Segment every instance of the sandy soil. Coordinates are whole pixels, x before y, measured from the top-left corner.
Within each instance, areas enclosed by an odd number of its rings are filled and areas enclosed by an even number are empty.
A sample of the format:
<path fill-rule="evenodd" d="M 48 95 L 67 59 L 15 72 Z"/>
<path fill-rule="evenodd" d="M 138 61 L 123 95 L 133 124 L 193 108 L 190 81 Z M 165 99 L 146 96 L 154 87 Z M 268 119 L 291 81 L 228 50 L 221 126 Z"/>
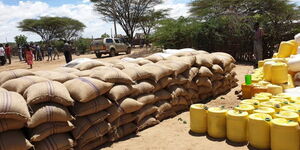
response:
<path fill-rule="evenodd" d="M 106 150 L 142 150 L 186 150 L 245 150 L 250 149 L 245 145 L 237 145 L 228 143 L 226 140 L 217 141 L 208 138 L 204 135 L 196 135 L 189 132 L 190 128 L 189 127 L 189 112 L 184 112 L 179 115 L 173 118 L 165 120 L 159 124 L 154 127 L 149 128 L 134 135 L 129 136 L 124 138 L 119 141 L 112 144 L 108 144 L 101 147 Z M 208 102 L 208 106 L 224 106 L 227 108 L 231 108 L 239 104 L 239 101 L 235 93 L 236 91 L 240 91 L 240 86 L 232 90 L 225 95 L 220 96 Z M 49 61 L 34 62 L 33 70 L 50 70 L 57 67 L 61 66 L 65 64 L 65 60 L 62 54 L 59 60 L 52 61 L 48 62 Z M 244 75 L 253 69 L 252 67 L 244 65 L 239 65 L 234 69 L 237 73 L 239 81 L 239 85 L 241 84 L 244 79 Z M 12 65 L 7 65 L 0 67 L 0 71 L 12 69 L 29 68 L 24 62 L 20 62 L 15 58 Z M 147 51 L 139 49 L 135 49 L 131 56 L 135 57 L 147 55 L 148 53 Z M 112 58 L 108 57 L 101 58 L 101 60 L 109 61 L 115 59 L 117 59 L 128 56 L 126 55 L 120 55 Z M 73 58 L 91 58 L 96 59 L 94 54 L 88 54 L 90 55 L 73 56 Z"/>

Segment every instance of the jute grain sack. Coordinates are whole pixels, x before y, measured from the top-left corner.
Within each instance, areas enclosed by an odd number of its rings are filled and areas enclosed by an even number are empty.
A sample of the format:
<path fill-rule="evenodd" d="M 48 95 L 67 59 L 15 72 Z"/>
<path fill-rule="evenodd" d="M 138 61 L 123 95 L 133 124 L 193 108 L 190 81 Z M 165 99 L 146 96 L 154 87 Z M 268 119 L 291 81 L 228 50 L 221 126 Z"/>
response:
<path fill-rule="evenodd" d="M 80 71 L 72 73 L 73 74 L 79 77 L 89 77 L 93 72 L 93 70 L 83 70 L 85 71 Z"/>
<path fill-rule="evenodd" d="M 0 92 L 7 91 L 6 89 L 0 87 Z"/>
<path fill-rule="evenodd" d="M 189 65 L 185 63 L 181 62 L 174 61 L 168 60 L 163 60 L 165 61 L 160 61 L 156 63 L 162 66 L 164 66 L 172 70 L 173 71 L 175 76 L 176 76 L 185 71 L 189 68 Z"/>
<path fill-rule="evenodd" d="M 199 72 L 199 68 L 195 67 L 193 67 L 189 69 L 182 73 L 183 76 L 189 80 L 187 81 L 191 81 L 190 82 L 194 79 L 193 78 L 197 76 Z"/>
<path fill-rule="evenodd" d="M 178 61 L 176 62 L 181 62 L 189 65 L 189 69 L 190 68 L 196 63 L 196 57 L 194 56 L 186 56 L 182 57 L 178 57 L 170 60 Z"/>
<path fill-rule="evenodd" d="M 148 60 L 149 60 L 155 63 L 159 61 L 164 60 L 165 59 L 161 56 L 153 54 L 154 55 L 151 55 L 144 58 Z"/>
<path fill-rule="evenodd" d="M 136 130 L 140 131 L 149 127 L 151 127 L 160 123 L 161 122 L 155 119 L 155 118 L 151 116 L 148 116 L 146 117 L 140 121 L 137 125 L 139 127 L 137 127 L 138 129 Z"/>
<path fill-rule="evenodd" d="M 137 101 L 145 105 L 147 104 L 151 104 L 154 103 L 159 100 L 154 94 L 145 94 L 138 96 L 136 99 Z"/>
<path fill-rule="evenodd" d="M 100 111 L 100 112 L 92 114 L 87 116 L 81 117 L 76 117 L 76 120 L 72 121 L 74 125 L 76 127 L 73 131 L 72 129 L 72 134 L 75 139 L 79 139 L 91 126 L 99 123 L 105 120 L 110 114 L 105 111 Z"/>
<path fill-rule="evenodd" d="M 115 104 L 112 105 L 112 106 L 105 110 L 110 114 L 107 119 L 107 120 L 110 124 L 111 123 L 117 119 L 118 118 L 125 113 L 121 108 L 122 107 L 120 107 Z"/>
<path fill-rule="evenodd" d="M 24 93 L 24 96 L 27 100 L 27 104 L 30 106 L 32 106 L 36 104 L 48 102 L 52 102 L 60 104 L 64 106 L 72 106 L 74 102 L 74 101 L 71 97 L 66 87 L 61 83 L 54 81 L 45 81 L 47 82 L 42 82 L 31 85 Z"/>
<path fill-rule="evenodd" d="M 188 79 L 184 77 L 184 76 L 180 74 L 181 75 L 176 76 L 178 77 L 173 78 L 173 80 L 169 85 L 169 86 L 173 85 L 177 85 L 175 84 L 180 85 L 187 83 L 188 81 Z"/>
<path fill-rule="evenodd" d="M 63 83 L 69 80 L 71 80 L 75 78 L 77 78 L 77 76 L 73 74 L 69 73 L 63 73 L 51 71 L 38 71 L 34 73 L 38 76 L 40 76 L 46 78 L 53 81 L 57 81 L 61 83 Z"/>
<path fill-rule="evenodd" d="M 30 86 L 36 83 L 48 81 L 48 79 L 42 77 L 34 76 L 23 76 L 25 77 L 15 78 L 17 79 L 8 80 L 7 82 L 3 83 L 1 87 L 2 87 L 10 91 L 13 91 L 18 93 L 22 95 L 23 95 L 24 91 Z"/>
<path fill-rule="evenodd" d="M 199 76 L 204 77 L 212 77 L 214 74 L 206 67 L 205 66 L 201 66 L 201 68 L 199 70 Z"/>
<path fill-rule="evenodd" d="M 222 87 L 223 84 L 222 81 L 214 81 L 212 82 L 213 86 L 213 90 L 215 90 Z"/>
<path fill-rule="evenodd" d="M 163 101 L 159 101 L 155 104 L 158 108 L 157 113 L 162 113 L 172 108 L 172 106 L 168 101 L 164 100 Z"/>
<path fill-rule="evenodd" d="M 71 109 L 75 115 L 76 116 L 84 116 L 96 113 L 105 109 L 109 108 L 112 104 L 112 102 L 108 99 L 102 96 L 99 96 L 93 100 L 86 103 L 75 102 L 74 107 Z"/>
<path fill-rule="evenodd" d="M 204 66 L 209 68 L 212 67 L 213 63 L 213 59 L 212 61 L 211 56 L 210 54 L 202 54 L 200 55 L 196 55 L 196 61 L 195 65 L 199 66 L 197 67 Z"/>
<path fill-rule="evenodd" d="M 231 60 L 232 63 L 235 63 L 237 61 L 234 59 L 235 58 L 230 55 L 230 54 L 222 52 L 215 52 L 211 54 L 217 56 L 222 56 L 226 57 Z"/>
<path fill-rule="evenodd" d="M 75 146 L 76 143 L 75 142 L 71 137 L 69 134 L 55 134 L 39 142 L 35 143 L 35 145 L 34 145 L 36 150 L 68 150 Z"/>
<path fill-rule="evenodd" d="M 30 130 L 30 141 L 34 142 L 38 142 L 43 140 L 48 137 L 54 134 L 65 133 L 69 132 L 75 128 L 73 124 L 70 122 L 55 122 L 51 123 L 45 123 L 36 127 L 36 128 Z"/>
<path fill-rule="evenodd" d="M 156 86 L 157 86 L 155 82 L 151 80 L 142 80 L 136 84 L 132 85 L 133 90 L 132 95 L 133 97 L 144 93 L 152 93 L 154 91 L 155 87 Z"/>
<path fill-rule="evenodd" d="M 231 58 L 226 56 L 213 54 L 213 55 L 222 61 L 222 65 L 219 66 L 225 67 L 231 64 L 231 63 L 235 63 L 234 62 Z"/>
<path fill-rule="evenodd" d="M 13 130 L 15 131 L 11 131 L 1 132 L 0 135 L 0 146 L 1 150 L 27 150 L 32 148 L 33 146 L 24 136 L 22 132 L 17 130 Z"/>
<path fill-rule="evenodd" d="M 157 113 L 155 116 L 156 119 L 160 121 L 161 121 L 168 118 L 173 117 L 175 117 L 177 114 L 171 109 L 169 110 L 168 110 L 162 113 Z"/>
<path fill-rule="evenodd" d="M 147 71 L 143 70 L 143 68 L 139 67 L 128 67 L 122 70 L 122 71 L 128 75 L 133 81 L 136 81 L 150 78 L 151 77 L 151 73 L 150 75 Z"/>
<path fill-rule="evenodd" d="M 17 69 L 15 70 L 4 71 L 0 72 L 0 85 L 1 85 L 5 82 L 9 80 L 25 76 L 31 76 L 35 74 L 27 70 L 23 69 Z"/>
<path fill-rule="evenodd" d="M 139 123 L 140 123 L 141 120 L 147 116 L 148 116 L 156 112 L 157 112 L 158 109 L 159 108 L 151 104 L 150 104 L 148 105 L 147 105 L 142 108 L 138 111 L 137 112 L 137 117 L 136 122 Z"/>
<path fill-rule="evenodd" d="M 70 73 L 81 72 L 77 69 L 68 67 L 59 67 L 53 70 L 54 71 L 64 73 Z"/>
<path fill-rule="evenodd" d="M 170 75 L 174 73 L 173 72 L 172 69 L 170 69 L 161 65 L 157 64 L 145 64 L 147 65 L 143 65 L 142 68 L 146 71 L 151 74 L 151 78 L 155 80 L 155 81 L 159 81 L 162 78 Z"/>
<path fill-rule="evenodd" d="M 210 77 L 211 81 L 215 81 L 224 79 L 226 77 L 224 75 L 218 73 L 214 74 L 211 78 Z"/>
<path fill-rule="evenodd" d="M 113 84 L 111 83 L 104 82 L 100 80 L 95 79 L 88 77 L 81 77 L 65 82 L 64 84 L 68 90 L 70 94 L 73 99 L 79 102 L 88 102 L 97 97 L 107 92 L 112 88 Z M 80 86 L 80 88 L 77 87 Z"/>
<path fill-rule="evenodd" d="M 108 123 L 104 121 L 98 124 L 94 125 L 87 130 L 77 141 L 79 146 L 84 145 L 100 137 L 102 137 L 107 133 L 108 133 L 111 127 L 112 126 Z"/>
<path fill-rule="evenodd" d="M 149 63 L 154 63 L 152 61 L 145 59 L 140 59 L 142 60 L 138 60 L 136 63 L 141 66 Z"/>
<path fill-rule="evenodd" d="M 119 139 L 128 135 L 137 131 L 137 126 L 133 123 L 129 123 L 127 124 L 126 124 L 120 127 L 116 130 L 113 132 L 109 134 L 109 141 L 115 141 Z"/>
<path fill-rule="evenodd" d="M 199 96 L 197 90 L 196 90 L 189 88 L 187 90 L 189 94 L 188 97 L 190 99 L 195 99 L 199 98 Z"/>
<path fill-rule="evenodd" d="M 220 68 L 220 66 L 215 64 L 215 65 L 212 66 L 212 71 L 214 74 L 219 73 L 220 74 L 224 74 L 224 70 L 223 70 L 221 66 Z"/>
<path fill-rule="evenodd" d="M 232 71 L 236 66 L 236 65 L 232 63 L 224 68 L 224 72 L 226 72 L 227 73 Z"/>
<path fill-rule="evenodd" d="M 128 96 L 132 94 L 133 90 L 131 85 L 115 85 L 107 94 L 107 95 L 111 101 L 112 100 L 117 101 Z"/>
<path fill-rule="evenodd" d="M 33 107 L 34 114 L 32 115 L 31 120 L 27 122 L 27 126 L 30 128 L 34 128 L 44 123 L 51 122 L 65 122 L 70 121 L 74 119 L 70 114 L 67 108 L 62 106 L 58 104 L 52 103 L 46 103 L 38 105 L 37 105 Z"/>
<path fill-rule="evenodd" d="M 210 88 L 201 86 L 199 87 L 198 88 L 198 94 L 206 94 L 212 91 L 214 89 Z"/>
<path fill-rule="evenodd" d="M 129 67 L 134 67 L 132 68 L 136 67 L 139 67 L 139 65 L 134 63 L 124 62 L 126 61 L 122 61 L 120 62 L 115 64 L 112 66 L 121 70 L 125 69 Z"/>
<path fill-rule="evenodd" d="M 195 81 L 198 87 L 199 86 L 204 86 L 210 88 L 212 87 L 212 83 L 208 77 L 197 77 L 196 76 Z"/>
<path fill-rule="evenodd" d="M 186 98 L 182 96 L 175 98 L 170 101 L 170 103 L 172 106 L 179 105 L 186 105 L 187 106 L 189 104 Z"/>
<path fill-rule="evenodd" d="M 19 94 L 14 92 L 7 92 L 4 91 L 0 92 L 0 118 L 3 119 L 14 119 L 19 121 L 23 123 L 26 123 L 30 118 L 30 116 L 28 108 L 26 102 L 23 97 Z"/>
<path fill-rule="evenodd" d="M 81 147 L 79 147 L 79 146 L 74 149 L 76 150 L 93 150 L 98 147 L 106 143 L 107 141 L 108 143 L 108 137 L 104 136 L 102 137 L 101 137 L 90 142 Z"/>
<path fill-rule="evenodd" d="M 144 104 L 134 99 L 130 98 L 128 98 L 124 99 L 124 100 L 120 102 L 120 106 L 122 110 L 123 109 L 125 113 L 131 113 L 136 111 L 142 108 Z"/>
<path fill-rule="evenodd" d="M 106 66 L 107 64 L 107 63 L 99 61 L 86 61 L 88 62 L 84 62 L 77 65 L 73 67 L 73 68 L 77 69 L 81 71 L 83 70 L 87 70 L 100 66 Z"/>
<path fill-rule="evenodd" d="M 15 130 L 23 128 L 25 125 L 25 123 L 23 122 L 17 121 L 19 120 L 9 119 L 0 119 L 0 133 L 3 132 L 10 130 Z"/>
<path fill-rule="evenodd" d="M 112 123 L 111 124 L 111 125 L 113 128 L 117 128 L 123 125 L 134 121 L 135 119 L 136 121 L 137 115 L 132 113 L 127 113 L 129 114 L 125 114 L 121 116 Z"/>
<path fill-rule="evenodd" d="M 168 76 L 163 78 L 162 78 L 158 81 L 156 86 L 154 90 L 155 91 L 161 90 L 162 89 L 166 87 L 172 82 L 173 82 L 173 78 Z"/>
<path fill-rule="evenodd" d="M 156 99 L 161 100 L 166 100 L 171 98 L 171 93 L 168 91 L 164 89 L 160 90 L 154 93 Z"/>
<path fill-rule="evenodd" d="M 198 87 L 196 83 L 194 82 L 188 82 L 182 86 L 187 89 L 190 88 L 194 90 L 198 90 Z"/>
<path fill-rule="evenodd" d="M 182 86 L 176 85 L 171 85 L 173 86 L 169 86 L 167 90 L 171 93 L 172 98 L 180 96 L 187 95 L 188 94 L 186 90 Z"/>
<path fill-rule="evenodd" d="M 94 68 L 94 74 L 93 72 L 90 76 L 93 78 L 99 79 L 106 82 L 117 83 L 129 84 L 133 83 L 133 80 L 127 74 L 123 72 L 119 69 L 112 67 L 108 67 L 102 66 L 104 67 L 100 67 Z"/>

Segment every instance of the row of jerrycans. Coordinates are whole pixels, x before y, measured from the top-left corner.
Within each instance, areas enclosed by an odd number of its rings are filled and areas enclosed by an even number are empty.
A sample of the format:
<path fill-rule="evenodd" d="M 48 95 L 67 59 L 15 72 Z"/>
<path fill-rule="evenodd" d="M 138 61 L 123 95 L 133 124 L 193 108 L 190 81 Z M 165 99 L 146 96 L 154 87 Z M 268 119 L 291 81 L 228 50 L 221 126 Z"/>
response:
<path fill-rule="evenodd" d="M 220 139 L 226 138 L 232 142 L 241 143 L 249 142 L 250 145 L 258 149 L 267 149 L 271 148 L 273 150 L 299 150 L 300 148 L 299 127 L 298 122 L 291 120 L 283 118 L 278 118 L 272 119 L 272 114 L 257 112 L 251 112 L 236 110 L 228 110 L 221 107 L 214 107 L 208 108 L 202 104 L 195 104 L 190 106 L 190 127 L 192 132 L 199 133 L 207 133 L 210 137 Z"/>

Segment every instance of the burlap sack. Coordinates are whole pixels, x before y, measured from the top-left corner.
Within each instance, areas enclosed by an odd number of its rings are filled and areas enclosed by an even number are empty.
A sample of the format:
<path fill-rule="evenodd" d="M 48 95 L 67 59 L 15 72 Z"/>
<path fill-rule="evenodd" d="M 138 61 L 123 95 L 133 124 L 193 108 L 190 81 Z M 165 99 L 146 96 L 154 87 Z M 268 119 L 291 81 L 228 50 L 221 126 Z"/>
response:
<path fill-rule="evenodd" d="M 222 81 L 214 81 L 212 82 L 213 88 L 213 90 L 217 89 L 222 87 L 223 84 Z"/>
<path fill-rule="evenodd" d="M 171 69 L 174 73 L 175 77 L 176 76 L 182 73 L 188 69 L 189 67 L 189 65 L 185 63 L 181 62 L 168 60 L 163 60 L 165 61 L 160 61 L 156 64 L 162 65 L 160 66 L 165 66 L 167 68 Z"/>
<path fill-rule="evenodd" d="M 102 137 L 101 137 L 90 142 L 81 147 L 78 146 L 74 149 L 77 150 L 93 150 L 98 147 L 106 143 L 107 141 L 108 143 L 108 137 L 104 136 Z"/>
<path fill-rule="evenodd" d="M 230 54 L 222 52 L 215 52 L 210 54 L 217 56 L 221 56 L 226 57 L 231 60 L 232 63 L 235 63 L 237 61 L 234 59 L 235 58 L 230 55 Z"/>
<path fill-rule="evenodd" d="M 169 86 L 167 90 L 171 93 L 172 98 L 178 97 L 179 96 L 183 96 L 188 94 L 184 87 L 177 85 L 171 85 L 173 86 Z"/>
<path fill-rule="evenodd" d="M 58 82 L 54 81 L 45 81 L 47 82 L 42 82 L 31 85 L 24 93 L 24 96 L 27 100 L 27 104 L 30 106 L 32 106 L 36 104 L 48 102 L 52 102 L 60 104 L 64 106 L 72 106 L 74 102 L 74 101 L 71 97 L 66 87 L 62 84 Z"/>
<path fill-rule="evenodd" d="M 136 63 L 141 66 L 149 63 L 154 63 L 152 61 L 145 59 L 141 59 L 136 62 Z"/>
<path fill-rule="evenodd" d="M 113 65 L 114 68 L 118 68 L 118 69 L 122 70 L 129 67 L 131 68 L 134 67 L 132 68 L 139 67 L 139 65 L 135 63 L 125 62 L 126 61 L 122 61 Z"/>
<path fill-rule="evenodd" d="M 129 84 L 133 83 L 133 80 L 127 74 L 123 72 L 119 69 L 112 67 L 108 67 L 102 66 L 104 67 L 100 67 L 94 68 L 94 71 L 90 76 L 93 78 L 99 79 L 106 82 L 117 83 Z"/>
<path fill-rule="evenodd" d="M 74 125 L 76 127 L 73 131 L 72 129 L 72 134 L 75 139 L 79 139 L 91 126 L 99 123 L 105 120 L 110 114 L 105 111 L 100 111 L 100 112 L 92 114 L 87 116 L 81 117 L 76 117 L 76 120 L 72 121 Z"/>
<path fill-rule="evenodd" d="M 77 65 L 72 68 L 74 68 L 80 70 L 80 71 L 87 70 L 100 66 L 106 66 L 107 64 L 107 63 L 99 61 L 86 61 L 88 62 L 84 62 Z"/>
<path fill-rule="evenodd" d="M 109 141 L 115 141 L 119 139 L 128 135 L 137 131 L 137 126 L 133 123 L 130 123 L 126 124 L 120 127 L 113 132 L 109 134 Z"/>
<path fill-rule="evenodd" d="M 4 71 L 0 72 L 0 85 L 1 85 L 5 82 L 9 80 L 25 76 L 31 76 L 35 74 L 27 70 L 23 69 L 17 69 L 15 70 Z"/>
<path fill-rule="evenodd" d="M 212 83 L 208 77 L 198 77 L 198 75 L 195 79 L 195 81 L 198 87 L 199 86 L 204 86 L 210 88 L 212 87 Z"/>
<path fill-rule="evenodd" d="M 133 90 L 132 92 L 132 96 L 134 97 L 141 94 L 152 93 L 154 91 L 156 84 L 154 81 L 150 80 L 142 80 L 136 84 L 132 85 Z"/>
<path fill-rule="evenodd" d="M 57 72 L 66 73 L 72 73 L 81 72 L 77 69 L 68 67 L 59 67 L 53 70 L 53 71 Z"/>
<path fill-rule="evenodd" d="M 147 71 L 144 70 L 140 67 L 128 67 L 122 70 L 122 71 L 128 75 L 133 81 L 136 81 L 150 78 L 151 77 L 151 73 L 150 75 Z"/>
<path fill-rule="evenodd" d="M 220 68 L 220 66 L 215 64 L 215 65 L 212 66 L 212 71 L 214 74 L 219 73 L 220 74 L 224 74 L 224 70 L 223 70 L 221 66 Z"/>
<path fill-rule="evenodd" d="M 137 115 L 133 113 L 127 113 L 129 114 L 125 114 L 121 116 L 112 123 L 111 122 L 111 126 L 114 128 L 117 128 L 123 125 L 134 121 L 135 119 L 136 121 Z"/>
<path fill-rule="evenodd" d="M 173 82 L 173 78 L 171 77 L 166 77 L 162 78 L 158 81 L 154 90 L 155 91 L 161 90 L 162 89 L 166 87 L 172 82 Z"/>
<path fill-rule="evenodd" d="M 214 89 L 206 87 L 202 86 L 201 86 L 199 87 L 198 88 L 198 94 L 206 94 L 212 91 Z"/>
<path fill-rule="evenodd" d="M 196 83 L 194 82 L 188 82 L 182 86 L 186 89 L 190 88 L 197 91 L 198 89 L 198 87 Z"/>
<path fill-rule="evenodd" d="M 200 55 L 196 55 L 196 61 L 195 65 L 199 66 L 197 67 L 204 66 L 208 68 L 212 67 L 213 63 L 213 61 L 210 54 L 202 54 Z"/>
<path fill-rule="evenodd" d="M 199 70 L 199 76 L 204 77 L 212 77 L 214 74 L 206 67 L 205 66 L 201 66 L 201 68 Z"/>
<path fill-rule="evenodd" d="M 32 115 L 31 120 L 27 122 L 27 126 L 30 128 L 34 128 L 44 123 L 53 122 L 63 122 L 70 121 L 74 119 L 70 114 L 67 108 L 62 106 L 58 104 L 52 103 L 46 103 L 38 105 L 37 105 L 33 107 L 34 114 Z"/>
<path fill-rule="evenodd" d="M 164 89 L 160 90 L 154 93 L 156 99 L 159 100 L 166 100 L 171 98 L 171 93 L 168 91 Z"/>
<path fill-rule="evenodd" d="M 164 60 L 165 59 L 161 56 L 153 54 L 154 55 L 151 55 L 144 58 L 148 60 L 149 60 L 155 63 L 159 61 Z"/>
<path fill-rule="evenodd" d="M 107 92 L 112 88 L 113 84 L 111 83 L 104 82 L 100 80 L 95 79 L 88 77 L 81 77 L 65 82 L 64 84 L 70 93 L 71 97 L 75 100 L 79 102 L 88 102 L 101 95 L 102 95 Z M 77 87 L 80 86 L 80 88 Z"/>
<path fill-rule="evenodd" d="M 137 125 L 137 127 L 138 129 L 136 130 L 140 131 L 149 127 L 155 126 L 156 125 L 160 123 L 161 122 L 155 119 L 155 118 L 151 116 L 148 116 L 146 117 L 140 121 Z"/>
<path fill-rule="evenodd" d="M 30 141 L 34 142 L 38 142 L 43 140 L 48 137 L 54 134 L 65 133 L 69 132 L 75 128 L 73 124 L 72 123 L 68 121 L 69 122 L 61 122 L 45 123 L 36 127 L 36 128 L 31 129 L 29 133 L 30 133 Z"/>
<path fill-rule="evenodd" d="M 136 100 L 144 105 L 148 104 L 152 104 L 159 100 L 154 94 L 145 94 L 138 96 L 136 99 Z"/>
<path fill-rule="evenodd" d="M 0 92 L 7 91 L 6 89 L 0 87 Z"/>
<path fill-rule="evenodd" d="M 174 85 L 180 85 L 184 84 L 188 82 L 188 79 L 184 77 L 184 76 L 180 74 L 181 75 L 176 76 L 178 77 L 173 78 L 173 80 L 169 85 L 169 86 Z"/>
<path fill-rule="evenodd" d="M 24 76 L 19 78 L 8 80 L 7 82 L 3 83 L 1 87 L 2 87 L 10 91 L 13 91 L 18 93 L 22 95 L 23 95 L 24 91 L 30 86 L 36 83 L 48 81 L 48 79 L 42 77 L 34 76 Z"/>
<path fill-rule="evenodd" d="M 108 96 L 110 100 L 117 101 L 128 96 L 132 94 L 133 90 L 131 85 L 116 85 L 107 93 L 107 97 Z"/>
<path fill-rule="evenodd" d="M 189 98 L 187 99 L 195 99 L 199 98 L 198 92 L 196 90 L 189 88 L 187 90 L 189 94 L 187 97 Z"/>
<path fill-rule="evenodd" d="M 199 71 L 199 68 L 195 67 L 193 67 L 189 69 L 182 73 L 183 76 L 188 79 L 189 82 L 190 80 L 190 83 L 197 74 L 198 76 Z"/>
<path fill-rule="evenodd" d="M 39 142 L 35 143 L 35 145 L 34 145 L 36 150 L 68 150 L 75 146 L 76 143 L 75 142 L 71 137 L 69 134 L 55 134 Z"/>
<path fill-rule="evenodd" d="M 122 107 L 120 107 L 115 104 L 112 105 L 112 106 L 105 110 L 110 114 L 109 117 L 107 119 L 108 122 L 111 123 L 114 121 L 118 118 L 125 113 L 121 108 Z"/>
<path fill-rule="evenodd" d="M 0 119 L 0 133 L 3 132 L 10 130 L 15 130 L 23 128 L 25 125 L 25 123 L 23 122 L 17 121 L 19 120 L 9 119 Z"/>
<path fill-rule="evenodd" d="M 224 75 L 218 73 L 214 74 L 211 78 L 210 77 L 211 81 L 215 81 L 224 79 L 226 77 Z"/>
<path fill-rule="evenodd" d="M 147 116 L 148 116 L 156 112 L 157 112 L 158 109 L 159 108 L 151 104 L 150 104 L 148 105 L 147 105 L 142 108 L 138 111 L 137 112 L 137 117 L 136 122 L 139 124 L 141 120 Z"/>
<path fill-rule="evenodd" d="M 84 116 L 96 113 L 105 109 L 109 108 L 112 104 L 112 102 L 108 99 L 102 96 L 99 96 L 93 100 L 86 103 L 75 102 L 74 107 L 71 109 L 75 115 L 76 116 Z"/>
<path fill-rule="evenodd" d="M 222 61 L 222 65 L 219 66 L 222 66 L 224 68 L 227 66 L 231 65 L 230 64 L 235 62 L 234 60 L 233 62 L 231 55 L 230 57 L 223 55 L 221 55 L 217 54 L 219 55 L 213 54 L 211 55 L 213 55 Z"/>
<path fill-rule="evenodd" d="M 175 117 L 177 115 L 174 111 L 174 110 L 171 109 L 164 112 L 160 113 L 158 113 L 156 114 L 155 117 L 158 121 L 161 121 L 168 118 Z"/>
<path fill-rule="evenodd" d="M 170 69 L 159 64 L 145 64 L 147 65 L 143 65 L 142 68 L 146 71 L 151 74 L 151 79 L 155 79 L 153 80 L 158 81 L 162 78 L 170 75 L 174 73 L 173 72 L 172 69 Z"/>
<path fill-rule="evenodd" d="M 104 121 L 98 124 L 94 125 L 87 130 L 78 140 L 77 139 L 78 143 L 79 147 L 80 147 L 98 138 L 102 137 L 107 133 L 108 133 L 111 127 L 112 126 L 108 123 Z"/>
<path fill-rule="evenodd" d="M 175 98 L 170 101 L 170 103 L 172 106 L 179 105 L 186 105 L 187 106 L 189 104 L 186 98 L 182 96 Z"/>
<path fill-rule="evenodd" d="M 27 140 L 26 139 L 21 131 L 15 130 L 16 131 L 12 131 L 2 132 L 0 134 L 0 146 L 1 150 L 27 150 L 32 148 L 34 146 Z"/>
<path fill-rule="evenodd" d="M 136 111 L 142 108 L 144 104 L 134 99 L 130 98 L 125 98 L 127 99 L 122 100 L 122 102 L 120 102 L 120 106 L 122 110 L 123 109 L 125 113 L 131 113 Z"/>
<path fill-rule="evenodd" d="M 232 63 L 224 68 L 224 72 L 226 72 L 227 73 L 232 71 L 236 66 L 236 65 Z"/>
<path fill-rule="evenodd" d="M 63 83 L 69 80 L 71 80 L 75 78 L 77 78 L 77 76 L 73 74 L 69 73 L 63 73 L 52 71 L 38 71 L 34 73 L 37 74 L 35 75 L 46 78 L 53 81 L 57 81 L 61 83 Z"/>
<path fill-rule="evenodd" d="M 26 123 L 30 118 L 30 116 L 26 102 L 23 97 L 19 94 L 14 92 L 7 92 L 4 91 L 0 92 L 0 118 L 3 119 L 14 119 L 23 123 Z"/>
<path fill-rule="evenodd" d="M 159 101 L 155 104 L 158 108 L 157 113 L 162 113 L 172 108 L 172 106 L 168 101 L 164 100 L 163 101 Z"/>
<path fill-rule="evenodd" d="M 93 70 L 83 70 L 85 71 L 80 71 L 72 73 L 73 74 L 79 77 L 89 77 L 93 72 Z"/>

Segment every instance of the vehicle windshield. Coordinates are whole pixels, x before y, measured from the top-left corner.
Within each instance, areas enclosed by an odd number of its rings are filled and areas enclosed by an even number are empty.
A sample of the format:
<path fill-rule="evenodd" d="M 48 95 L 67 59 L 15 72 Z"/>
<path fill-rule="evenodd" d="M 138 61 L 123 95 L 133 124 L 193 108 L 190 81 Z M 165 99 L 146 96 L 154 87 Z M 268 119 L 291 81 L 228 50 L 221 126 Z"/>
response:
<path fill-rule="evenodd" d="M 106 39 L 106 43 L 113 43 L 113 40 L 111 39 Z"/>

